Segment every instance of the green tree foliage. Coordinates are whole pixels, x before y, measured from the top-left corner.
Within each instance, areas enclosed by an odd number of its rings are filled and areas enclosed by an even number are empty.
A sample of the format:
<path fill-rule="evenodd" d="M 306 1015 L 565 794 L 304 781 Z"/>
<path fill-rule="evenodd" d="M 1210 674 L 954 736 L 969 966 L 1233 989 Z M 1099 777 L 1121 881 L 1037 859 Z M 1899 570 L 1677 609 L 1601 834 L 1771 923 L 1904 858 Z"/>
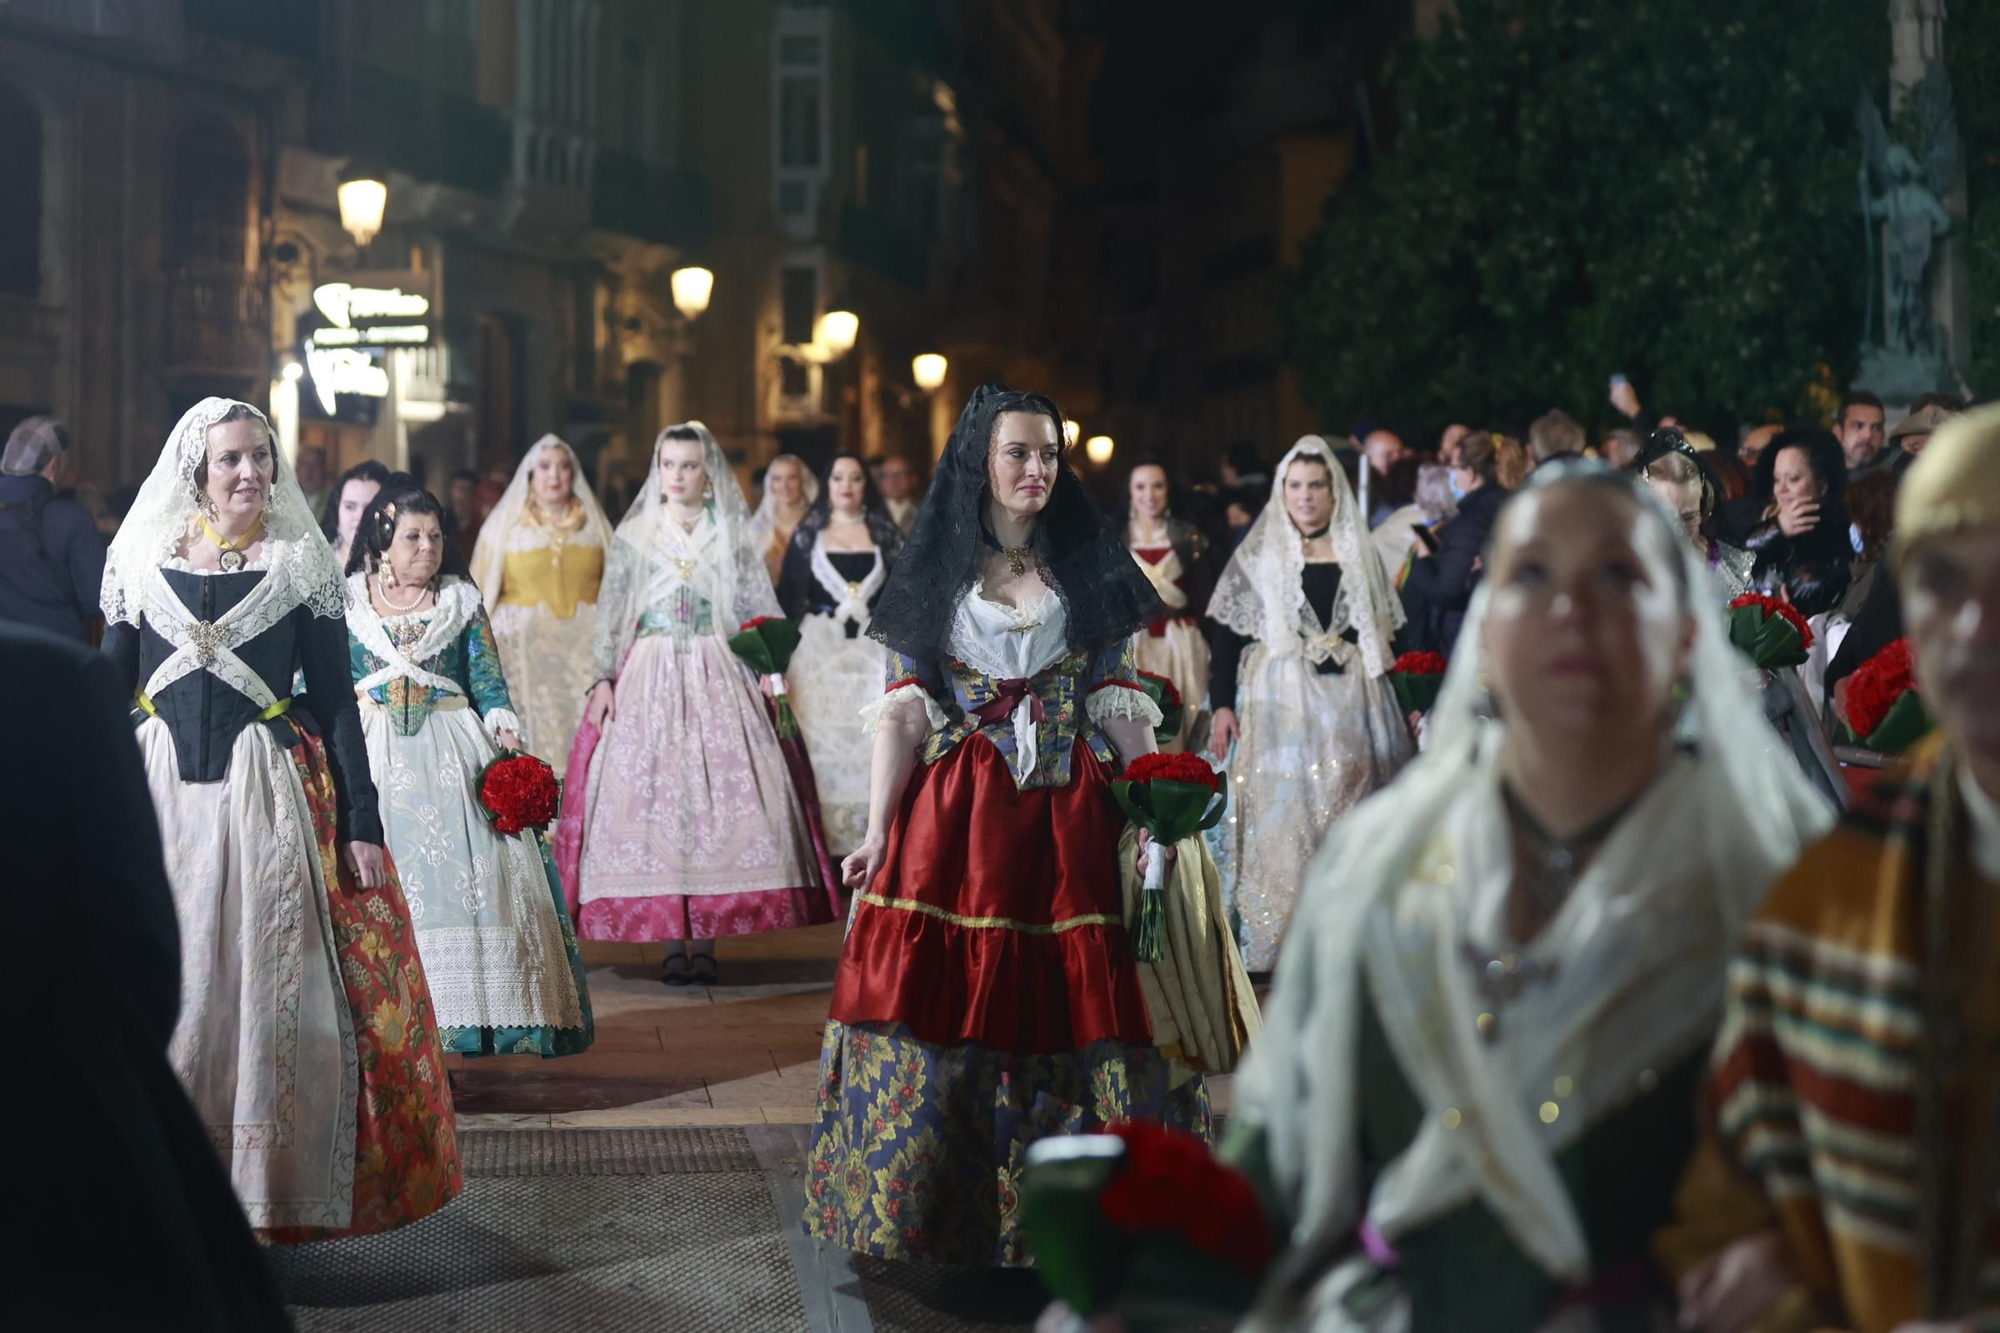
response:
<path fill-rule="evenodd" d="M 1602 419 L 1608 375 L 1627 372 L 1647 401 L 1708 422 L 1792 412 L 1822 363 L 1846 381 L 1858 354 L 1864 286 L 1853 110 L 1858 89 L 1883 87 L 1889 36 L 1882 0 L 1760 0 L 1754 4 L 1694 4 L 1679 0 L 1461 0 L 1436 39 L 1406 41 L 1388 71 L 1401 125 L 1377 170 L 1335 195 L 1293 281 L 1288 346 L 1309 400 L 1331 425 L 1371 413 L 1409 421 L 1460 420 L 1513 430 L 1553 404 Z"/>

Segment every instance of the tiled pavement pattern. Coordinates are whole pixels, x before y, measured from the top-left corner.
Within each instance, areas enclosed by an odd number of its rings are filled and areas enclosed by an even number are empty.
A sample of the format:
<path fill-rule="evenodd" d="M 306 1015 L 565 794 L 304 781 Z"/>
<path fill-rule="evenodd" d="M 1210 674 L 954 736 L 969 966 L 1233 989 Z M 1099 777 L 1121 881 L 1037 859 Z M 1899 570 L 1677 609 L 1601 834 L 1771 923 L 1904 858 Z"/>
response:
<path fill-rule="evenodd" d="M 535 1135 L 533 1151 L 501 1153 L 492 1134 L 472 1134 L 468 1196 L 434 1220 L 350 1249 L 281 1259 L 304 1331 L 479 1325 L 493 1331 L 671 1326 L 679 1333 L 802 1329 L 817 1333 L 996 1333 L 1027 1328 L 1041 1300 L 1029 1275 L 934 1270 L 855 1258 L 807 1239 L 797 1222 L 820 1043 L 840 941 L 839 925 L 721 941 L 717 987 L 666 988 L 659 980 L 661 945 L 584 943 L 598 1036 L 590 1052 L 560 1059 L 450 1057 L 462 1130 L 626 1130 L 605 1136 Z M 735 1152 L 691 1167 L 668 1154 L 640 1177 L 589 1165 L 642 1132 L 704 1129 L 729 1137 Z M 507 1233 L 525 1213 L 556 1232 L 613 1215 L 602 1245 L 550 1236 L 524 1244 Z M 493 1161 L 533 1158 L 548 1143 L 564 1144 L 561 1168 L 495 1167 Z M 664 1133 L 652 1136 L 665 1144 L 708 1142 Z M 1215 1086 L 1217 1111 L 1227 1107 L 1227 1086 Z"/>

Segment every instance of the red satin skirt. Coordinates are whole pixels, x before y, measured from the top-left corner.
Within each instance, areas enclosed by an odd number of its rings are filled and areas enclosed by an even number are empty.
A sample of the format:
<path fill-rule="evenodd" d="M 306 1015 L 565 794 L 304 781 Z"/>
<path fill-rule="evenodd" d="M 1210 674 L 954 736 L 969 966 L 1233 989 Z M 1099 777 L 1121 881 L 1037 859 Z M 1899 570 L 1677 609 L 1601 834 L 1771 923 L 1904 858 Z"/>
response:
<path fill-rule="evenodd" d="M 890 833 L 883 867 L 860 901 L 839 964 L 830 1017 L 841 1024 L 900 1024 L 922 1041 L 1028 1054 L 1066 1054 L 1104 1039 L 1149 1046 L 1153 1039 L 1123 920 L 1116 851 L 1125 820 L 1109 790 L 1109 773 L 1082 742 L 1075 745 L 1068 786 L 1019 789 L 999 750 L 976 734 L 943 759 L 915 774 Z"/>

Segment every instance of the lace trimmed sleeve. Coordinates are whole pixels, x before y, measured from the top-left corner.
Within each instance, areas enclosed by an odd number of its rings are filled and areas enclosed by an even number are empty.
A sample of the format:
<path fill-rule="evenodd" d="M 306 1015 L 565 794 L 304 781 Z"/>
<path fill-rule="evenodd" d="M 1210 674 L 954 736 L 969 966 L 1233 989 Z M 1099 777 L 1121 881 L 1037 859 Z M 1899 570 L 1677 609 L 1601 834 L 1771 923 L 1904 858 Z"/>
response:
<path fill-rule="evenodd" d="M 1137 680 L 1137 666 L 1130 639 L 1122 639 L 1101 650 L 1093 657 L 1089 689 L 1085 705 L 1087 717 L 1093 725 L 1100 726 L 1106 718 L 1143 720 L 1155 728 L 1164 720 L 1161 711 Z"/>
<path fill-rule="evenodd" d="M 949 724 L 949 718 L 937 700 L 936 691 L 941 685 L 941 677 L 933 664 L 927 664 L 901 653 L 891 652 L 889 662 L 887 688 L 883 695 L 859 709 L 865 732 L 872 735 L 880 729 L 886 719 L 921 699 L 929 732 L 936 732 Z"/>

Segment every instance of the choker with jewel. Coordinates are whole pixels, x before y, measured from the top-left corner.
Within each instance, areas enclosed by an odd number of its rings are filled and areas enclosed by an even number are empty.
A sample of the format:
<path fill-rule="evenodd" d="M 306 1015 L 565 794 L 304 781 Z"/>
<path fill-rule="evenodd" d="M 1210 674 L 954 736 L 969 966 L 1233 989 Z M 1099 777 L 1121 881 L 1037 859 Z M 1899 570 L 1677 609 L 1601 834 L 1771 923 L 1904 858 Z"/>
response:
<path fill-rule="evenodd" d="M 219 551 L 218 565 L 223 572 L 238 572 L 248 562 L 243 550 L 256 542 L 264 527 L 261 517 L 242 535 L 232 540 L 224 538 L 208 521 L 205 516 L 197 515 L 200 526 L 205 536 L 217 546 Z"/>
<path fill-rule="evenodd" d="M 993 550 L 1001 553 L 1008 562 L 1011 573 L 1016 576 L 1024 575 L 1034 560 L 1032 541 L 1015 547 L 1004 547 L 982 522 L 980 532 L 984 544 Z"/>

